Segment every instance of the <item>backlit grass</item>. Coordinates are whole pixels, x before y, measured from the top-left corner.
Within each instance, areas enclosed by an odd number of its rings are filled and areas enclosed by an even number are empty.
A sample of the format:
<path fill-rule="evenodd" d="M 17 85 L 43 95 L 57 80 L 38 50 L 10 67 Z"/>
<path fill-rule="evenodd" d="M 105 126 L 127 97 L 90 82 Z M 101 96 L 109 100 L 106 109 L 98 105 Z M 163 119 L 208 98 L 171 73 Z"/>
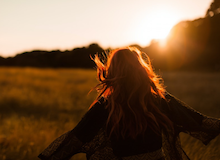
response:
<path fill-rule="evenodd" d="M 0 159 L 5 160 L 38 160 L 37 155 L 57 137 L 67 131 L 73 128 L 78 122 L 96 97 L 96 92 L 91 92 L 88 96 L 88 93 L 97 83 L 95 70 L 69 69 L 46 69 L 24 68 L 0 68 L 0 152 Z M 194 108 L 207 115 L 216 117 L 220 117 L 220 102 L 219 98 L 220 92 L 220 73 L 177 72 L 165 72 L 161 73 L 168 91 Z M 220 137 L 213 140 L 208 146 L 204 146 L 201 142 L 182 133 L 181 138 L 184 149 L 191 159 L 220 159 L 220 152 L 219 147 L 220 141 Z M 71 158 L 78 160 L 86 158 L 82 153 Z"/>

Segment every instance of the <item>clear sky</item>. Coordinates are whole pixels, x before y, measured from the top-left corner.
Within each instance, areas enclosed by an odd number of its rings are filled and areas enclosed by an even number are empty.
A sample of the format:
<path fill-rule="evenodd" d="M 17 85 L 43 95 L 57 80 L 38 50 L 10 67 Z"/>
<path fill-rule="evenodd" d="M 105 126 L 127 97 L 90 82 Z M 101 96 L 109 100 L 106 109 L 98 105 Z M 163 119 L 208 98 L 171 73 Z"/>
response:
<path fill-rule="evenodd" d="M 102 48 L 113 47 L 118 47 L 133 44 L 139 44 L 142 46 L 147 46 L 152 39 L 161 39 L 166 37 L 173 25 L 183 20 L 192 20 L 198 18 L 204 17 L 206 11 L 213 0 L 0 0 L 0 56 L 6 57 L 15 55 L 24 51 L 30 51 L 34 49 L 40 49 L 51 50 L 58 49 L 62 50 L 71 49 L 78 47 L 86 46 L 92 43 L 98 43 Z"/>

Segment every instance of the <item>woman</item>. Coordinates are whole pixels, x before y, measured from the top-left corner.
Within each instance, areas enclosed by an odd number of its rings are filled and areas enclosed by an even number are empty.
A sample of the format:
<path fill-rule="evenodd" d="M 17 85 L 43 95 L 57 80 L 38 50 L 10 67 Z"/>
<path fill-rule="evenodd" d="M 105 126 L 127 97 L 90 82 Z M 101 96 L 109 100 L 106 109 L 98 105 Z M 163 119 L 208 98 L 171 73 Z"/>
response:
<path fill-rule="evenodd" d="M 86 153 L 87 159 L 99 159 L 103 160 L 107 159 L 122 160 L 138 159 L 153 160 L 174 160 L 189 159 L 181 147 L 179 137 L 179 132 L 185 132 L 199 139 L 205 144 L 207 144 L 220 133 L 220 120 L 208 117 L 197 112 L 173 96 L 166 92 L 160 80 L 153 71 L 148 56 L 137 49 L 128 47 L 115 50 L 110 53 L 105 64 L 104 64 L 96 54 L 94 60 L 97 66 L 97 73 L 100 83 L 96 88 L 99 90 L 99 95 L 83 118 L 74 129 L 57 138 L 53 143 L 38 156 L 42 159 L 60 160 L 68 159 L 75 154 L 81 152 Z"/>

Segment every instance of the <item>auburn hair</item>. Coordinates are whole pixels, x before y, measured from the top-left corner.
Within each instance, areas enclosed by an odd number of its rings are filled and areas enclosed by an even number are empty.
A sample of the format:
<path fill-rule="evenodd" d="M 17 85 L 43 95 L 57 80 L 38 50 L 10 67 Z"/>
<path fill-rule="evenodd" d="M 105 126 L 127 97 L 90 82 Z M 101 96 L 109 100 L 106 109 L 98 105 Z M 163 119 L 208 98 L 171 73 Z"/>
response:
<path fill-rule="evenodd" d="M 109 112 L 106 125 L 109 131 L 109 135 L 115 134 L 117 137 L 122 136 L 123 138 L 128 137 L 135 138 L 139 135 L 143 135 L 149 126 L 155 133 L 160 133 L 162 128 L 171 129 L 173 127 L 172 123 L 166 115 L 162 113 L 158 107 L 162 98 L 166 99 L 164 96 L 165 90 L 160 78 L 153 71 L 149 57 L 147 55 L 136 48 L 132 47 L 127 47 L 114 50 L 109 53 L 104 61 L 96 54 L 93 60 L 97 66 L 97 76 L 100 82 L 96 87 L 99 92 L 98 96 L 94 103 L 103 96 L 108 102 L 106 107 Z"/>

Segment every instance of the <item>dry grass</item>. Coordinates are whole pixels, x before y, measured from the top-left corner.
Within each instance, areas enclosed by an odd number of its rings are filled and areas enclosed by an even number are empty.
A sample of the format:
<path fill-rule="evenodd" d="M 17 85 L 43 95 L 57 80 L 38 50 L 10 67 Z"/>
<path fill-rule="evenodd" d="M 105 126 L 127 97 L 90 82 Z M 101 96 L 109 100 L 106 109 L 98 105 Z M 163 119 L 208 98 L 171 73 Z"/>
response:
<path fill-rule="evenodd" d="M 70 69 L 45 69 L 23 68 L 0 68 L 0 86 L 1 90 L 0 95 L 0 159 L 5 160 L 38 160 L 37 155 L 52 141 L 61 134 L 73 128 L 81 118 L 88 108 L 96 96 L 96 92 L 91 92 L 91 94 L 87 95 L 90 90 L 96 85 L 96 73 L 92 70 Z M 201 112 L 214 117 L 220 117 L 220 101 L 219 103 L 220 88 L 219 84 L 220 80 L 220 73 L 202 73 L 173 72 L 162 74 L 168 91 Z M 200 142 L 186 135 L 181 135 L 182 143 L 187 154 L 193 159 L 197 160 L 204 159 L 220 159 L 219 145 L 220 143 L 220 137 L 216 138 L 207 146 L 202 145 Z M 84 155 L 80 154 L 73 157 L 72 159 L 85 159 Z"/>

